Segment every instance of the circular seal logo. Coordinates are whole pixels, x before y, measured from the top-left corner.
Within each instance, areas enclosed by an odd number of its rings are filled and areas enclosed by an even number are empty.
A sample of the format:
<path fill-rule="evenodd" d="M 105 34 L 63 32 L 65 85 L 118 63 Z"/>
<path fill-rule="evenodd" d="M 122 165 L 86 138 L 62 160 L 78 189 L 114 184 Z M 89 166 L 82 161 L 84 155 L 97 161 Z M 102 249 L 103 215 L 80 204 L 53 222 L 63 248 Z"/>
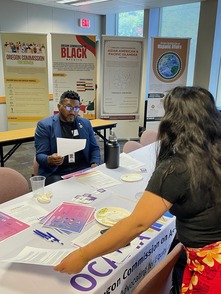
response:
<path fill-rule="evenodd" d="M 176 53 L 172 52 L 168 52 L 162 55 L 161 55 L 157 62 L 157 72 L 161 78 L 168 80 L 173 79 L 178 75 L 181 69 L 181 60 L 179 56 Z"/>

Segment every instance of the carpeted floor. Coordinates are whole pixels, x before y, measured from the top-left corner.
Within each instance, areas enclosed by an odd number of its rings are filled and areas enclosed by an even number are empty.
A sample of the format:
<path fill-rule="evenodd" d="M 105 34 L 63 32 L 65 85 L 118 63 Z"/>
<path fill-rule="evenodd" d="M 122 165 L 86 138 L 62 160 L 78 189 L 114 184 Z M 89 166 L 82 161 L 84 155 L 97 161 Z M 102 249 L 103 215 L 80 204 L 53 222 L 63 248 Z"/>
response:
<path fill-rule="evenodd" d="M 20 172 L 28 181 L 29 183 L 29 178 L 32 176 L 33 172 L 33 160 L 35 152 L 34 142 L 29 142 L 27 143 L 23 143 L 15 152 L 5 163 L 3 166 L 12 168 Z M 96 137 L 97 141 L 100 147 L 102 160 L 103 162 L 104 154 L 104 144 L 102 140 L 97 136 Z M 120 146 L 120 150 L 122 153 L 122 150 L 123 146 L 126 141 L 122 140 L 123 141 L 119 141 Z M 4 156 L 7 152 L 7 151 L 13 146 L 8 146 L 4 147 Z"/>

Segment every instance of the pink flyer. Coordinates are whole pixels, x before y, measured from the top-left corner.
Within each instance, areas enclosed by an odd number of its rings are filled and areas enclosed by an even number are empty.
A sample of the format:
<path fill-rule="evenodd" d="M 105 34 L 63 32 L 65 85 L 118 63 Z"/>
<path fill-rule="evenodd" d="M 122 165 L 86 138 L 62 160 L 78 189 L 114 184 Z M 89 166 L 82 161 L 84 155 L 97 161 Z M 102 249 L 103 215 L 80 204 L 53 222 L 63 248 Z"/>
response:
<path fill-rule="evenodd" d="M 0 213 L 0 241 L 1 241 L 20 232 L 25 229 L 29 227 L 29 225 L 22 222 L 8 215 L 1 212 Z"/>
<path fill-rule="evenodd" d="M 65 202 L 63 202 L 47 219 L 44 224 L 45 227 L 49 227 L 61 230 L 73 232 L 81 232 L 84 227 L 88 222 L 91 219 L 93 212 L 94 214 L 95 208 L 93 207 Z"/>

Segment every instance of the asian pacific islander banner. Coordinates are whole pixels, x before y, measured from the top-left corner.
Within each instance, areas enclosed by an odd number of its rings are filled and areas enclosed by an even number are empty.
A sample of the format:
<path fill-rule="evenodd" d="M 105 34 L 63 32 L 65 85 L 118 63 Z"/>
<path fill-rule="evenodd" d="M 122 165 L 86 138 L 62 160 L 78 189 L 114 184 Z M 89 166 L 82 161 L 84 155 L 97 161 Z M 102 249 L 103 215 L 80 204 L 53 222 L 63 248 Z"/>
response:
<path fill-rule="evenodd" d="M 151 59 L 150 77 L 146 120 L 158 120 L 162 117 L 164 113 L 163 106 L 163 100 L 166 93 L 173 88 L 177 86 L 186 86 L 187 77 L 188 61 L 189 53 L 190 39 L 188 38 L 183 39 L 179 38 L 162 38 L 152 38 Z"/>
<path fill-rule="evenodd" d="M 119 140 L 120 139 L 137 139 L 139 134 L 139 121 L 140 115 L 141 93 L 143 74 L 143 58 L 144 38 L 136 37 L 108 36 L 103 36 L 102 39 L 102 90 L 101 107 L 100 105 L 101 113 L 101 117 L 105 119 L 110 119 L 117 122 L 117 127 L 115 132 Z"/>
<path fill-rule="evenodd" d="M 37 122 L 49 115 L 49 105 L 48 82 L 47 47 L 47 40 L 46 35 L 34 34 L 6 33 L 2 33 L 1 36 L 5 85 L 5 90 L 7 110 L 8 130 L 35 127 Z"/>
<path fill-rule="evenodd" d="M 60 97 L 63 92 L 69 90 L 73 90 L 79 94 L 81 99 L 81 103 L 79 115 L 89 119 L 95 119 L 96 86 L 96 36 L 86 36 L 67 34 L 51 34 L 52 42 L 52 53 L 53 75 L 54 110 L 54 112 L 57 112 L 57 105 L 59 102 Z"/>
<path fill-rule="evenodd" d="M 102 43 L 103 51 L 103 97 L 102 101 L 101 114 L 104 118 L 125 119 L 132 116 L 135 117 L 139 115 L 139 110 L 141 90 L 142 71 L 143 59 L 143 38 L 127 37 L 113 37 L 103 36 Z"/>

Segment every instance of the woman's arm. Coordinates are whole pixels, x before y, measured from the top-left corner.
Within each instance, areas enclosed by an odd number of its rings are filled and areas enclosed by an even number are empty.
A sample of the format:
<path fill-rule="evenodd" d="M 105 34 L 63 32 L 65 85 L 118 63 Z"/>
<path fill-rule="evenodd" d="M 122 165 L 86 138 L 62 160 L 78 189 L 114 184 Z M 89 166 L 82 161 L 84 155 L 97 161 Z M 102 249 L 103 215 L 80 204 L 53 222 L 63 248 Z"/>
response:
<path fill-rule="evenodd" d="M 70 274 L 75 274 L 81 271 L 88 262 L 93 259 L 100 256 L 107 254 L 123 247 L 144 231 L 146 230 L 168 210 L 172 205 L 172 204 L 161 197 L 147 191 L 145 191 L 142 197 L 137 204 L 134 210 L 130 216 L 120 221 L 115 225 L 109 229 L 106 233 L 102 235 L 92 242 L 85 246 L 80 249 L 74 251 L 68 255 L 56 266 L 53 268 L 57 271 Z"/>

